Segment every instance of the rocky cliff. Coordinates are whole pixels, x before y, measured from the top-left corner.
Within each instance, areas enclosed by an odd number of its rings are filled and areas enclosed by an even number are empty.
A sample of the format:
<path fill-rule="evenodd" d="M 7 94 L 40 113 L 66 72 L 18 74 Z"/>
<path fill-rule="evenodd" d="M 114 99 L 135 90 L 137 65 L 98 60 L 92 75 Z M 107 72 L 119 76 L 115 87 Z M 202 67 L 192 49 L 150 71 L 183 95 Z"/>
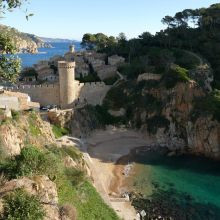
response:
<path fill-rule="evenodd" d="M 13 118 L 4 119 L 3 121 L 0 121 L 0 147 L 6 156 L 12 156 L 20 154 L 21 150 L 27 143 L 32 144 L 39 147 L 49 143 L 53 143 L 55 140 L 52 130 L 49 123 L 42 121 L 38 114 L 32 113 L 17 113 L 13 113 Z"/>
<path fill-rule="evenodd" d="M 46 43 L 38 37 L 34 35 L 20 32 L 14 28 L 9 27 L 4 25 L 0 25 L 0 32 L 3 33 L 4 33 L 10 36 L 17 48 L 18 52 L 23 53 L 36 53 L 38 52 L 38 48 L 45 47 L 51 47 L 51 45 L 47 43 Z"/>
<path fill-rule="evenodd" d="M 178 80 L 174 83 L 172 78 L 162 77 L 162 80 L 125 81 L 110 90 L 104 102 L 104 106 L 112 116 L 116 117 L 119 122 L 125 124 L 130 127 L 138 129 L 150 140 L 154 143 L 158 144 L 169 149 L 175 153 L 190 153 L 198 155 L 202 155 L 216 159 L 220 159 L 220 136 L 219 107 L 220 97 L 218 92 L 207 92 L 211 86 L 207 84 L 210 80 L 202 80 L 207 83 L 204 86 L 190 79 Z M 211 78 L 210 73 L 206 76 Z M 114 114 L 118 111 L 121 114 Z M 120 101 L 117 100 L 120 96 Z"/>

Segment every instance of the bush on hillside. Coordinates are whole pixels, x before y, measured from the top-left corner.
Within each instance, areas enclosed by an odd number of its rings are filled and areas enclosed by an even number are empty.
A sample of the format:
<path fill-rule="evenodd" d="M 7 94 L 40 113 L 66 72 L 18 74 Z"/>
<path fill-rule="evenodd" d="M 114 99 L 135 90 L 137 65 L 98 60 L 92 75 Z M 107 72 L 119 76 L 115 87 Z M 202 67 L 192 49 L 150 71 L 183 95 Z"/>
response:
<path fill-rule="evenodd" d="M 110 77 L 104 80 L 104 83 L 107 85 L 113 85 L 119 78 L 117 75 L 116 76 Z"/>
<path fill-rule="evenodd" d="M 167 73 L 165 73 L 162 79 L 162 80 L 165 84 L 166 88 L 170 89 L 171 88 L 175 87 L 175 85 L 179 82 L 188 82 L 190 79 L 188 74 L 189 74 L 188 70 L 179 66 L 173 65 Z"/>
<path fill-rule="evenodd" d="M 53 133 L 56 138 L 60 138 L 61 137 L 69 134 L 69 130 L 67 128 L 63 128 L 57 125 L 53 125 L 52 128 Z"/>
<path fill-rule="evenodd" d="M 195 100 L 194 107 L 193 111 L 191 115 L 193 120 L 194 120 L 200 116 L 201 115 L 213 115 L 213 118 L 219 121 L 220 123 L 220 90 L 218 90 L 216 89 L 208 95 L 199 99 Z"/>
<path fill-rule="evenodd" d="M 38 125 L 36 124 L 37 116 L 35 112 L 31 112 L 28 119 L 29 125 L 29 130 L 31 135 L 36 136 L 40 136 L 41 134 L 41 130 L 40 130 Z"/>
<path fill-rule="evenodd" d="M 5 162 L 0 165 L 0 172 L 2 172 L 10 179 L 16 178 L 22 176 L 46 175 L 47 175 L 52 178 L 56 176 L 59 170 L 59 162 L 57 158 L 53 153 L 49 152 L 44 152 L 33 146 L 28 146 L 24 148 L 21 151 L 20 155 L 15 156 L 15 158 L 6 160 Z"/>
<path fill-rule="evenodd" d="M 46 146 L 48 150 L 57 156 L 57 157 L 61 159 L 67 156 L 70 156 L 74 161 L 79 160 L 81 160 L 83 155 L 82 154 L 76 147 L 72 146 L 64 146 L 64 145 L 60 148 L 56 147 L 58 146 L 52 145 L 48 145 L 50 146 Z"/>
<path fill-rule="evenodd" d="M 175 59 L 175 63 L 178 65 L 183 67 L 184 68 L 189 69 L 193 69 L 197 67 L 200 63 L 200 61 L 196 55 L 194 55 L 194 54 L 187 51 L 182 50 L 178 49 L 172 49 Z"/>
<path fill-rule="evenodd" d="M 142 56 L 144 57 L 139 57 L 134 59 L 129 63 L 119 66 L 118 71 L 124 75 L 129 79 L 136 79 L 138 76 L 139 75 L 146 72 L 148 69 L 148 60 L 146 56 Z"/>
<path fill-rule="evenodd" d="M 14 220 L 43 220 L 45 215 L 45 212 L 39 200 L 36 196 L 30 195 L 22 189 L 18 189 L 4 197 L 3 204 L 4 211 L 3 214 L 3 218 L 1 219 Z"/>

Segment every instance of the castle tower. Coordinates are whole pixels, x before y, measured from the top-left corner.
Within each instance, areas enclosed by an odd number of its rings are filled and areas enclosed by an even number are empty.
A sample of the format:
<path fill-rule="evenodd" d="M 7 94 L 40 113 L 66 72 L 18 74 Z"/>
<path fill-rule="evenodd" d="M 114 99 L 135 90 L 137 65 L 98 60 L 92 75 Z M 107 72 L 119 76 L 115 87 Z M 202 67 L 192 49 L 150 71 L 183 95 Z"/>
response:
<path fill-rule="evenodd" d="M 75 53 L 75 49 L 74 45 L 70 45 L 69 47 L 69 51 L 68 52 L 64 54 L 64 58 L 66 61 L 70 61 L 73 62 L 74 61 Z"/>
<path fill-rule="evenodd" d="M 75 62 L 73 62 L 59 61 L 58 64 L 59 75 L 60 93 L 60 105 L 61 109 L 64 109 L 71 108 L 73 103 L 75 99 L 75 93 L 74 89 L 75 81 Z"/>
<path fill-rule="evenodd" d="M 69 48 L 69 52 L 74 53 L 75 52 L 75 48 L 74 45 L 70 45 Z"/>

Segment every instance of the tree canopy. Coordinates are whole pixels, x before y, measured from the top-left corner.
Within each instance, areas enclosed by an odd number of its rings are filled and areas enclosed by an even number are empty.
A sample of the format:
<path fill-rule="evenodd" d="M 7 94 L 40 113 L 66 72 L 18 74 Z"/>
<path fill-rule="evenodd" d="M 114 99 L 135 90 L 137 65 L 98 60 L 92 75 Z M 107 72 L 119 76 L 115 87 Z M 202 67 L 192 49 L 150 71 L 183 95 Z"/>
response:
<path fill-rule="evenodd" d="M 92 45 L 91 48 L 95 48 L 110 55 L 115 53 L 124 57 L 130 63 L 136 63 L 135 66 L 137 66 L 136 60 L 143 56 L 148 56 L 148 62 L 154 64 L 159 71 L 167 67 L 161 68 L 163 63 L 170 63 L 174 58 L 178 60 L 178 57 L 172 57 L 173 49 L 182 50 L 188 50 L 199 54 L 209 62 L 214 72 L 214 80 L 213 87 L 220 90 L 220 4 L 214 4 L 207 8 L 194 9 L 186 9 L 180 12 L 177 12 L 174 16 L 166 15 L 161 21 L 166 27 L 165 29 L 160 31 L 153 35 L 146 31 L 137 38 L 128 40 L 124 34 L 120 34 L 118 38 L 115 39 L 113 44 L 103 43 L 97 41 L 95 35 L 85 35 L 82 44 L 88 43 L 88 45 Z M 194 66 L 184 54 L 185 64 L 189 66 Z M 155 59 L 151 59 L 153 55 Z M 89 37 L 88 41 L 85 40 Z M 105 38 L 106 43 L 106 35 Z"/>
<path fill-rule="evenodd" d="M 20 60 L 16 57 L 12 55 L 17 51 L 17 50 L 10 37 L 7 33 L 0 33 L 0 82 L 5 81 L 15 82 L 18 76 L 18 74 L 20 70 Z M 0 15 L 5 13 L 8 9 L 10 11 L 13 9 L 20 7 L 24 1 L 20 0 L 0 0 Z M 10 55 L 5 55 L 8 54 Z"/>

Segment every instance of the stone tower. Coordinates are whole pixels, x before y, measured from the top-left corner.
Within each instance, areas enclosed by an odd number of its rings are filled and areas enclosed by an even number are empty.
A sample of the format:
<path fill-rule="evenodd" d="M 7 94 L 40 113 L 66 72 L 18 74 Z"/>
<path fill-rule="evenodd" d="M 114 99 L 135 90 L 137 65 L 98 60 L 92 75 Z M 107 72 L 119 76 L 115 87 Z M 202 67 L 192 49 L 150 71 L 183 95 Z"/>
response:
<path fill-rule="evenodd" d="M 69 48 L 69 50 L 66 54 L 65 52 L 64 58 L 66 61 L 70 61 L 73 62 L 74 61 L 75 53 L 75 49 L 74 45 L 70 45 Z"/>
<path fill-rule="evenodd" d="M 60 105 L 61 109 L 64 109 L 71 108 L 75 99 L 75 92 L 74 88 L 75 84 L 75 62 L 59 61 L 58 64 L 59 76 L 60 94 Z"/>
<path fill-rule="evenodd" d="M 69 48 L 69 52 L 74 53 L 75 52 L 75 48 L 74 45 L 70 45 Z"/>

